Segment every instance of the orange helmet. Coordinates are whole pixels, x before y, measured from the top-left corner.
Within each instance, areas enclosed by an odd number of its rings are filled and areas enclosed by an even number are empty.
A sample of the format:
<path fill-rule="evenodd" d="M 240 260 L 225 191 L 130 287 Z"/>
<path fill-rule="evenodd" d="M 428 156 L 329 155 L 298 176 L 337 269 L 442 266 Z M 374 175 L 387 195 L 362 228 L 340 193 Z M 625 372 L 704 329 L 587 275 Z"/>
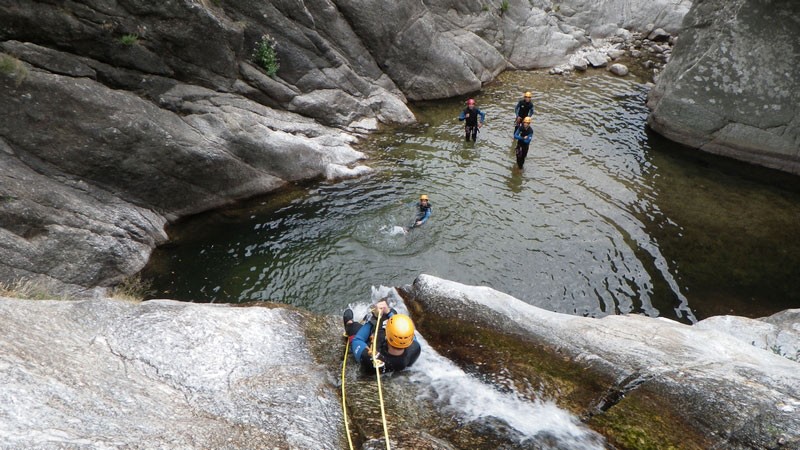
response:
<path fill-rule="evenodd" d="M 386 338 L 390 346 L 397 348 L 407 348 L 413 343 L 415 327 L 410 317 L 404 314 L 395 314 L 386 321 Z"/>

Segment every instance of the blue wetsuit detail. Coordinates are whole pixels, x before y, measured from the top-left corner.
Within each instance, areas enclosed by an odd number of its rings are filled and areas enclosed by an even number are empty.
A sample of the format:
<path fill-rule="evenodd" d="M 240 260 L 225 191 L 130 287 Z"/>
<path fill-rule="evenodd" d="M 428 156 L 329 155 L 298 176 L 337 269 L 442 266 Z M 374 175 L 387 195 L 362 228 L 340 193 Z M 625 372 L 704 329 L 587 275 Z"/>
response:
<path fill-rule="evenodd" d="M 418 225 L 416 225 L 416 221 L 415 223 L 416 226 L 419 226 L 425 223 L 431 215 L 432 209 L 429 202 L 427 207 L 423 208 L 419 202 L 418 204 L 419 211 L 416 220 L 417 221 L 422 222 Z"/>
<path fill-rule="evenodd" d="M 370 336 L 372 334 L 373 324 L 367 320 L 359 329 L 353 337 L 350 344 L 351 346 L 351 352 L 357 361 L 362 361 L 362 355 L 367 348 L 371 345 Z M 395 312 L 393 309 L 386 315 L 381 318 L 381 323 L 383 323 L 385 319 L 394 316 Z"/>

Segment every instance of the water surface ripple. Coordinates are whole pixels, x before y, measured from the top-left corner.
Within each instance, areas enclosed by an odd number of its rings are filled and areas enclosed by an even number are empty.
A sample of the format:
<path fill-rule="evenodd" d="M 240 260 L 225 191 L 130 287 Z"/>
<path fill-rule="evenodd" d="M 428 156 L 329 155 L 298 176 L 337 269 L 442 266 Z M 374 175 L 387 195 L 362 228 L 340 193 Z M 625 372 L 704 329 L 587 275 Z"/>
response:
<path fill-rule="evenodd" d="M 355 299 L 368 298 L 370 286 L 408 284 L 421 272 L 469 284 L 486 285 L 548 310 L 588 316 L 635 312 L 687 321 L 721 312 L 757 315 L 800 304 L 800 283 L 792 268 L 800 263 L 800 191 L 795 180 L 776 183 L 772 173 L 752 177 L 762 169 L 693 154 L 648 135 L 645 128 L 647 87 L 629 78 L 620 79 L 601 72 L 565 79 L 534 72 L 507 73 L 475 96 L 488 119 L 476 143 L 465 143 L 457 117 L 463 99 L 415 105 L 420 125 L 371 137 L 363 143 L 375 173 L 361 179 L 299 187 L 235 209 L 206 215 L 171 229 L 174 242 L 156 252 L 145 274 L 154 277 L 161 296 L 197 301 L 280 301 L 324 312 L 337 312 Z M 514 105 L 523 90 L 534 90 L 535 135 L 524 171 L 515 168 L 511 132 Z M 430 223 L 405 235 L 394 227 L 411 225 L 414 214 L 413 203 L 420 193 L 429 194 L 434 210 Z M 758 233 L 741 234 L 741 226 Z M 761 260 L 748 260 L 754 251 Z"/>

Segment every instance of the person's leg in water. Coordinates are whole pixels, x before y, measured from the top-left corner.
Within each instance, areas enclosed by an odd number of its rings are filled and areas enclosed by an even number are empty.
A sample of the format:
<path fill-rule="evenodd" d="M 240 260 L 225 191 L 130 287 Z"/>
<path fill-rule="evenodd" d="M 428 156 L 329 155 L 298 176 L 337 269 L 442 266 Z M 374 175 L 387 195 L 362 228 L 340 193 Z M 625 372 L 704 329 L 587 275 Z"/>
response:
<path fill-rule="evenodd" d="M 516 156 L 517 166 L 522 170 L 528 151 L 529 147 L 530 146 L 518 141 L 516 149 Z"/>
<path fill-rule="evenodd" d="M 468 125 L 465 125 L 465 141 L 469 142 L 470 140 L 471 130 L 473 128 Z"/>
<path fill-rule="evenodd" d="M 472 127 L 472 141 L 475 142 L 476 142 L 477 135 L 478 131 L 478 127 L 476 126 L 474 127 Z"/>

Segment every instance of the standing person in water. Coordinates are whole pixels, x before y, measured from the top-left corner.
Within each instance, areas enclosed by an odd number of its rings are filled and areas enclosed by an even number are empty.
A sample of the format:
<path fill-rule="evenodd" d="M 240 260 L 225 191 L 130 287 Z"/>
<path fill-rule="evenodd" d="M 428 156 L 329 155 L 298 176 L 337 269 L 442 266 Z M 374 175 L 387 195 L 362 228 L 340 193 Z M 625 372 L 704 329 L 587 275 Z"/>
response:
<path fill-rule="evenodd" d="M 432 212 L 431 206 L 427 195 L 422 194 L 417 205 L 418 209 L 414 224 L 413 223 L 412 228 L 418 227 L 424 224 L 429 218 Z"/>
<path fill-rule="evenodd" d="M 465 140 L 469 141 L 471 136 L 472 141 L 475 142 L 479 128 L 483 126 L 485 119 L 485 113 L 476 107 L 475 99 L 468 99 L 466 108 L 461 113 L 458 119 L 460 121 L 465 121 Z"/>
<path fill-rule="evenodd" d="M 529 91 L 523 94 L 523 98 L 519 100 L 515 108 L 516 119 L 515 120 L 515 133 L 521 125 L 523 121 L 526 117 L 532 117 L 534 113 L 534 106 L 532 102 L 532 93 Z"/>
<path fill-rule="evenodd" d="M 516 149 L 516 158 L 517 166 L 522 169 L 529 150 L 529 146 L 533 136 L 533 130 L 530 125 L 531 121 L 531 117 L 525 117 L 522 121 L 522 126 L 516 129 L 514 134 L 514 138 L 517 142 Z"/>
<path fill-rule="evenodd" d="M 413 322 L 409 316 L 397 313 L 394 309 L 389 307 L 388 298 L 379 300 L 371 309 L 373 313 L 368 315 L 362 323 L 353 321 L 353 311 L 348 308 L 343 315 L 344 324 L 353 356 L 365 372 L 374 371 L 376 367 L 380 367 L 385 372 L 402 370 L 413 365 L 421 353 L 421 348 L 414 335 L 415 331 Z M 377 349 L 372 348 L 373 336 L 377 331 Z M 378 320 L 378 311 L 380 311 L 380 324 Z"/>

